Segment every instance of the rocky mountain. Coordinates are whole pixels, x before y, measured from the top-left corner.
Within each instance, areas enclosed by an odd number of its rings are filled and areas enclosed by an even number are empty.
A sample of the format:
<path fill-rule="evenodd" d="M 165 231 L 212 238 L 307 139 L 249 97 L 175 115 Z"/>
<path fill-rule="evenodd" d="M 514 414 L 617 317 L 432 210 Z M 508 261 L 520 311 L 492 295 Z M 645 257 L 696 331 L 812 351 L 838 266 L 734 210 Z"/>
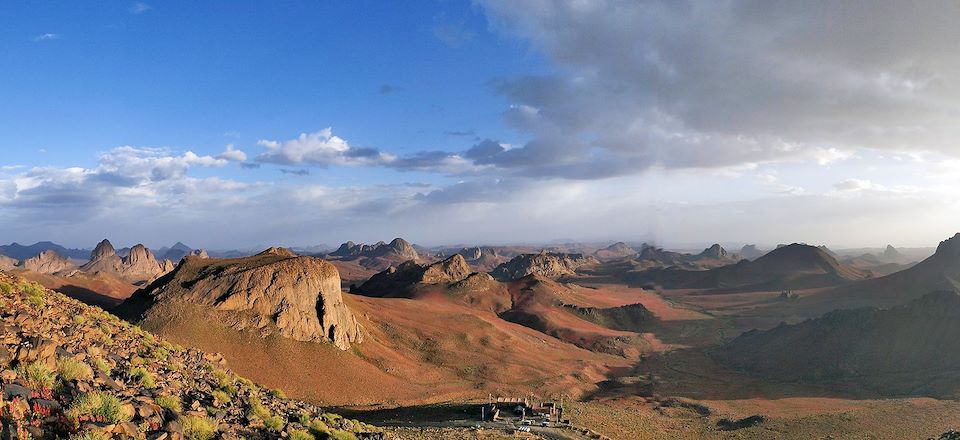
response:
<path fill-rule="evenodd" d="M 656 268 L 631 274 L 631 283 L 638 285 L 654 285 L 666 288 L 693 288 L 769 290 L 792 289 L 832 286 L 868 278 L 870 274 L 839 264 L 837 260 L 819 248 L 801 244 L 793 244 L 780 247 L 753 261 L 743 260 L 736 264 L 724 266 L 704 271 L 688 270 L 677 268 Z"/>
<path fill-rule="evenodd" d="M 355 290 L 360 293 L 378 296 L 401 296 L 420 286 L 441 284 L 447 285 L 461 281 L 467 278 L 472 272 L 471 268 L 462 255 L 456 254 L 442 261 L 427 265 L 421 265 L 412 260 L 406 262 L 396 267 L 392 266 L 386 270 L 376 274 Z"/>
<path fill-rule="evenodd" d="M 933 291 L 953 290 L 960 286 L 960 233 L 940 243 L 933 255 L 909 268 L 888 275 L 833 289 L 822 300 L 834 303 L 835 308 L 844 308 L 870 306 L 879 307 L 890 307 L 902 304 Z"/>
<path fill-rule="evenodd" d="M 379 242 L 373 245 L 357 244 L 351 241 L 342 244 L 337 250 L 325 256 L 329 258 L 345 261 L 355 261 L 363 267 L 369 269 L 382 270 L 392 265 L 397 265 L 409 260 L 420 261 L 422 257 L 413 245 L 401 238 L 396 238 L 389 243 Z"/>
<path fill-rule="evenodd" d="M 23 280 L 0 274 L 0 386 L 3 438 L 20 439 L 138 439 L 271 439 L 354 438 L 383 439 L 380 429 L 330 414 L 311 404 L 279 397 L 280 393 L 257 385 L 231 372 L 221 356 L 178 346 L 119 320 L 114 316 Z"/>
<path fill-rule="evenodd" d="M 637 266 L 646 268 L 655 267 L 675 267 L 684 269 L 697 270 L 707 269 L 736 263 L 740 259 L 739 255 L 728 253 L 720 244 L 715 244 L 696 254 L 690 254 L 665 250 L 661 248 L 644 244 L 643 248 L 636 258 Z"/>
<path fill-rule="evenodd" d="M 548 278 L 554 279 L 575 274 L 577 269 L 590 265 L 595 265 L 599 263 L 595 257 L 586 257 L 582 254 L 550 253 L 544 251 L 536 254 L 522 254 L 496 267 L 490 274 L 496 279 L 502 281 L 516 280 L 532 274 Z"/>
<path fill-rule="evenodd" d="M 109 241 L 104 238 L 91 253 L 88 262 L 79 269 L 90 274 L 102 273 L 111 274 L 132 284 L 139 285 L 148 283 L 164 273 L 174 265 L 167 260 L 159 262 L 150 250 L 141 244 L 137 244 L 131 248 L 127 256 L 121 257 Z"/>
<path fill-rule="evenodd" d="M 335 267 L 319 258 L 297 256 L 285 249 L 271 248 L 255 256 L 236 259 L 216 259 L 186 258 L 172 271 L 137 292 L 116 310 L 126 318 L 138 321 L 152 314 L 163 314 L 175 309 L 178 304 L 193 306 L 209 311 L 210 317 L 232 328 L 252 331 L 263 336 L 274 334 L 300 341 L 320 342 L 327 341 L 344 350 L 362 339 L 361 328 L 342 299 L 339 275 Z"/>
<path fill-rule="evenodd" d="M 31 258 L 24 260 L 19 263 L 18 268 L 44 274 L 55 274 L 75 270 L 76 266 L 67 258 L 60 255 L 54 250 L 46 250 Z"/>
<path fill-rule="evenodd" d="M 764 255 L 764 252 L 759 249 L 756 245 L 750 244 L 742 247 L 739 253 L 742 258 L 750 260 L 754 260 Z"/>
<path fill-rule="evenodd" d="M 621 258 L 633 256 L 637 254 L 636 250 L 623 242 L 618 242 L 604 248 L 597 250 L 594 254 L 595 257 L 602 260 Z"/>
<path fill-rule="evenodd" d="M 184 257 L 190 254 L 194 249 L 181 242 L 176 242 L 172 247 L 163 247 L 158 250 L 156 254 L 160 259 L 168 259 L 174 262 L 179 262 Z"/>
<path fill-rule="evenodd" d="M 70 259 L 83 260 L 87 258 L 89 251 L 78 249 L 69 249 L 55 243 L 44 241 L 29 245 L 22 245 L 15 242 L 8 245 L 0 246 L 0 255 L 4 255 L 19 260 L 24 260 L 36 256 L 42 252 L 47 251 L 54 251 L 59 255 Z"/>
<path fill-rule="evenodd" d="M 800 381 L 828 385 L 833 389 L 889 395 L 922 395 L 951 398 L 960 397 L 960 319 L 960 297 L 953 290 L 926 294 L 902 306 L 881 310 L 869 308 L 833 311 L 819 318 L 792 325 L 784 324 L 767 331 L 749 331 L 714 351 L 714 356 L 729 365 L 766 378 L 792 382 Z"/>
<path fill-rule="evenodd" d="M 488 271 L 492 270 L 497 266 L 509 260 L 509 258 L 503 255 L 494 247 L 465 247 L 452 252 L 463 256 L 469 265 L 477 271 Z M 437 255 L 441 258 L 445 258 L 448 254 L 442 251 Z"/>

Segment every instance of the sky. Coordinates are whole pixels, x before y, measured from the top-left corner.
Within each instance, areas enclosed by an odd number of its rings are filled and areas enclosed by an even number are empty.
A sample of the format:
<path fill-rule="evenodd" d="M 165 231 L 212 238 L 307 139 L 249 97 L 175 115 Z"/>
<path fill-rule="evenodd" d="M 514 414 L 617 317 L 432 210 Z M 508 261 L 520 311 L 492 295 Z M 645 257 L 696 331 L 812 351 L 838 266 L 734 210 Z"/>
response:
<path fill-rule="evenodd" d="M 214 249 L 372 242 L 400 236 L 422 245 L 629 241 L 693 247 L 714 243 L 824 243 L 833 247 L 932 246 L 960 230 L 960 51 L 960 2 L 811 2 L 651 0 L 420 0 L 412 2 L 293 0 L 280 2 L 226 1 L 14 1 L 0 2 L 0 243 L 51 240 L 72 247 L 91 247 L 105 236 L 121 246 L 142 242 L 154 248 L 178 242 Z"/>

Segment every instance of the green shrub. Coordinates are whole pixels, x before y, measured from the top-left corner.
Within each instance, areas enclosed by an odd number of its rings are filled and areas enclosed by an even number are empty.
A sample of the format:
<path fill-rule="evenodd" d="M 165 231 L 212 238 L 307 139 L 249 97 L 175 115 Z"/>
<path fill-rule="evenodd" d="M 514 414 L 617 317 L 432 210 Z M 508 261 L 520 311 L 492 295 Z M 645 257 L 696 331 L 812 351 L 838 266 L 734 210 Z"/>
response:
<path fill-rule="evenodd" d="M 104 433 L 100 432 L 90 431 L 86 431 L 86 432 L 74 434 L 68 439 L 73 440 L 111 440 L 111 437 Z"/>
<path fill-rule="evenodd" d="M 43 389 L 52 389 L 56 383 L 56 374 L 43 362 L 37 361 L 26 365 L 22 365 L 17 368 L 17 373 L 27 384 L 31 388 L 36 390 Z"/>
<path fill-rule="evenodd" d="M 128 370 L 128 375 L 131 379 L 135 381 L 145 388 L 151 389 L 156 388 L 156 384 L 154 376 L 149 371 L 142 367 L 135 367 Z"/>
<path fill-rule="evenodd" d="M 266 428 L 272 431 L 278 432 L 282 430 L 286 424 L 284 419 L 279 416 L 268 417 L 264 420 L 264 424 Z"/>
<path fill-rule="evenodd" d="M 13 290 L 13 286 L 10 284 L 6 282 L 0 281 L 0 292 L 7 294 L 11 293 Z"/>
<path fill-rule="evenodd" d="M 330 433 L 330 430 L 326 423 L 321 420 L 318 419 L 309 424 L 310 430 L 317 436 L 323 438 Z"/>
<path fill-rule="evenodd" d="M 157 405 L 171 412 L 178 414 L 181 412 L 182 408 L 181 400 L 178 396 L 166 395 L 160 395 L 155 400 Z"/>
<path fill-rule="evenodd" d="M 280 389 L 273 389 L 271 390 L 270 391 L 270 395 L 275 398 L 281 399 L 285 399 L 287 398 L 284 392 Z"/>
<path fill-rule="evenodd" d="M 77 380 L 88 380 L 93 378 L 93 372 L 90 366 L 83 362 L 72 358 L 59 358 L 57 362 L 57 372 L 62 380 L 66 382 Z"/>
<path fill-rule="evenodd" d="M 287 440 L 316 440 L 312 434 L 305 430 L 292 430 L 288 434 Z"/>
<path fill-rule="evenodd" d="M 267 408 L 263 406 L 263 405 L 259 398 L 255 396 L 251 396 L 249 400 L 249 413 L 261 419 L 265 420 L 271 416 L 271 414 Z"/>
<path fill-rule="evenodd" d="M 234 381 L 228 372 L 224 370 L 220 369 L 215 369 L 212 373 L 213 378 L 217 386 L 222 388 L 228 386 L 233 385 Z"/>
<path fill-rule="evenodd" d="M 106 375 L 110 375 L 111 369 L 110 365 L 105 359 L 98 357 L 94 357 L 96 358 L 92 358 L 91 362 L 96 369 L 102 373 Z"/>
<path fill-rule="evenodd" d="M 333 430 L 329 435 L 328 439 L 339 440 L 358 440 L 356 436 L 352 432 L 340 430 Z"/>
<path fill-rule="evenodd" d="M 184 437 L 188 440 L 211 440 L 215 437 L 217 429 L 214 423 L 209 418 L 196 416 L 188 416 L 180 419 L 184 432 Z"/>
<path fill-rule="evenodd" d="M 86 318 L 82 315 L 78 314 L 73 316 L 72 321 L 76 324 L 81 325 L 85 323 L 86 322 Z"/>
<path fill-rule="evenodd" d="M 225 404 L 231 402 L 231 396 L 227 393 L 221 390 L 215 390 L 212 392 L 212 396 L 217 403 L 221 404 Z"/>
<path fill-rule="evenodd" d="M 85 420 L 101 420 L 108 423 L 118 423 L 127 421 L 128 417 L 122 410 L 122 405 L 119 399 L 115 396 L 102 392 L 91 392 L 79 396 L 70 406 L 66 413 L 68 417 L 76 421 Z"/>
<path fill-rule="evenodd" d="M 297 422 L 304 426 L 308 426 L 311 420 L 310 414 L 304 411 L 302 411 L 297 414 Z"/>

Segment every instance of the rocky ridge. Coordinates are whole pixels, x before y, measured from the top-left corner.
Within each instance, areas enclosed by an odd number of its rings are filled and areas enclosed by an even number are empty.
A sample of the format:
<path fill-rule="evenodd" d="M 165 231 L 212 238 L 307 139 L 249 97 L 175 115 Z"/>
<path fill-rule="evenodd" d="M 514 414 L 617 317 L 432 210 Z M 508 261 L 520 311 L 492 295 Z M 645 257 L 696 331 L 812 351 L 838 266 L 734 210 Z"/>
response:
<path fill-rule="evenodd" d="M 597 259 L 592 257 L 586 257 L 581 254 L 555 253 L 541 252 L 537 254 L 522 254 L 496 267 L 490 274 L 499 281 L 508 281 L 517 280 L 529 275 L 536 275 L 553 279 L 574 275 L 579 268 L 599 263 Z"/>
<path fill-rule="evenodd" d="M 351 431 L 360 439 L 382 439 L 384 434 L 374 427 L 327 413 L 317 406 L 283 398 L 282 392 L 264 389 L 230 372 L 221 356 L 178 346 L 156 337 L 105 312 L 23 280 L 0 273 L 0 395 L 1 437 L 7 439 L 137 439 L 166 440 L 189 439 L 299 439 L 346 438 Z"/>
<path fill-rule="evenodd" d="M 350 343 L 362 341 L 362 333 L 359 324 L 345 304 L 341 295 L 339 275 L 335 267 L 319 258 L 298 256 L 283 248 L 271 248 L 255 256 L 235 259 L 208 259 L 189 257 L 182 261 L 173 271 L 140 290 L 118 308 L 118 312 L 128 319 L 141 320 L 156 306 L 181 302 L 210 309 L 227 326 L 241 330 L 252 330 L 264 335 L 275 333 L 298 341 L 331 342 L 341 349 L 349 349 Z"/>
<path fill-rule="evenodd" d="M 43 274 L 54 274 L 68 271 L 76 269 L 76 266 L 67 258 L 60 255 L 55 251 L 51 250 L 47 250 L 42 252 L 34 257 L 21 261 L 18 265 L 19 268 Z"/>

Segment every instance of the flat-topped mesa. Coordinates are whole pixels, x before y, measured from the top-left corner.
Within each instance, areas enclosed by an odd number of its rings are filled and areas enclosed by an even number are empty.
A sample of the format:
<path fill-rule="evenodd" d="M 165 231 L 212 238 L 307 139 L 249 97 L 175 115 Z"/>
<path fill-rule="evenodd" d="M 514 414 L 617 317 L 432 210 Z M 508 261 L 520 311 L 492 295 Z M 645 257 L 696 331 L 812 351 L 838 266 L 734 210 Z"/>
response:
<path fill-rule="evenodd" d="M 52 250 L 48 250 L 42 252 L 36 256 L 20 262 L 19 267 L 26 270 L 46 274 L 53 274 L 70 270 L 76 269 L 76 266 L 68 259 L 60 255 L 56 252 Z"/>
<path fill-rule="evenodd" d="M 558 278 L 564 276 L 574 275 L 576 270 L 584 266 L 599 263 L 594 257 L 585 257 L 581 254 L 555 253 L 542 252 L 538 254 L 522 254 L 505 263 L 498 266 L 490 272 L 493 277 L 500 281 L 510 281 L 519 279 L 532 274 L 538 275 L 549 278 Z"/>
<path fill-rule="evenodd" d="M 344 350 L 363 339 L 360 326 L 344 302 L 341 294 L 339 273 L 333 265 L 318 258 L 293 255 L 290 251 L 280 248 L 271 248 L 255 256 L 233 259 L 212 259 L 186 258 L 170 273 L 135 293 L 133 297 L 118 308 L 118 312 L 131 319 L 144 319 L 147 315 L 166 313 L 166 305 L 186 304 L 216 311 L 211 317 L 227 327 L 258 332 L 262 335 L 275 334 L 299 341 L 320 342 L 328 341 Z"/>

